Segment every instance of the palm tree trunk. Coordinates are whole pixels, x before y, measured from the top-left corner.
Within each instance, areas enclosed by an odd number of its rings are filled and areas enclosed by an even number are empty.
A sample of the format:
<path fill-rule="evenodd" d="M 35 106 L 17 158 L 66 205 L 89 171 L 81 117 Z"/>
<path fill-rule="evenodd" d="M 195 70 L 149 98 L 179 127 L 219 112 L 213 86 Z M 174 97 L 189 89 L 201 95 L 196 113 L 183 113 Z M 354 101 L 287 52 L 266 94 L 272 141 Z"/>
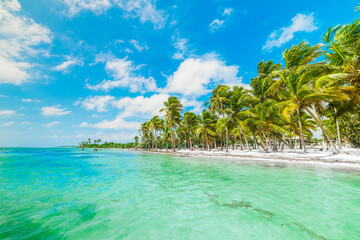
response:
<path fill-rule="evenodd" d="M 229 136 L 228 131 L 228 127 L 226 127 L 226 152 L 228 152 Z"/>
<path fill-rule="evenodd" d="M 189 134 L 189 144 L 190 144 L 189 148 L 191 149 L 192 147 L 191 134 L 190 130 L 188 136 Z"/>
<path fill-rule="evenodd" d="M 248 142 L 247 138 L 245 134 L 240 126 L 238 126 L 239 130 L 239 133 L 240 131 L 243 136 L 245 140 L 246 144 L 247 147 L 250 152 L 251 150 L 251 149 Z"/>
<path fill-rule="evenodd" d="M 298 118 L 299 125 L 300 135 L 301 144 L 303 148 L 303 152 L 306 153 L 306 149 L 305 144 L 303 133 L 303 128 L 301 118 L 300 111 L 298 107 L 296 110 Z"/>
<path fill-rule="evenodd" d="M 261 144 L 261 146 L 262 146 L 264 151 L 266 151 L 267 150 L 266 145 L 262 139 L 260 133 L 259 136 L 259 140 Z"/>
<path fill-rule="evenodd" d="M 175 145 L 173 132 L 173 128 L 171 125 L 171 143 L 172 141 L 171 146 L 173 151 L 175 151 Z"/>
<path fill-rule="evenodd" d="M 334 108 L 335 112 L 335 120 L 337 131 L 337 137 L 339 150 L 342 150 L 341 141 L 341 136 L 339 122 L 338 116 L 336 114 L 336 108 Z"/>
<path fill-rule="evenodd" d="M 239 138 L 240 148 L 241 152 L 243 149 L 242 136 L 242 135 L 239 129 Z"/>
<path fill-rule="evenodd" d="M 157 152 L 158 146 L 158 142 L 157 135 L 157 131 L 155 131 L 155 147 Z"/>
<path fill-rule="evenodd" d="M 210 143 L 208 136 L 207 137 L 207 133 L 205 130 L 204 134 L 205 132 L 205 139 L 207 144 L 207 148 L 209 152 L 210 150 L 210 145 L 209 141 Z"/>
<path fill-rule="evenodd" d="M 321 129 L 323 133 L 326 137 L 332 148 L 332 150 L 334 153 L 338 153 L 338 151 L 331 138 L 327 131 L 323 125 L 319 114 L 316 106 L 314 104 L 314 109 L 317 116 L 317 117 L 307 108 L 305 108 L 307 112 L 311 115 L 317 124 Z"/>

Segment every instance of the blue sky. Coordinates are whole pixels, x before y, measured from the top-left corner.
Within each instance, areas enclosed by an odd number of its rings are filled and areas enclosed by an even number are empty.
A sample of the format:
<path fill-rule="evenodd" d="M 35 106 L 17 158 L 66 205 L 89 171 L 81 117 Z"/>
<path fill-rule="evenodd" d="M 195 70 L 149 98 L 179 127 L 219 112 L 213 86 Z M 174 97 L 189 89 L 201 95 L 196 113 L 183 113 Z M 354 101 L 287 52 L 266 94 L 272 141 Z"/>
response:
<path fill-rule="evenodd" d="M 88 138 L 120 142 L 132 141 L 141 122 L 155 115 L 169 95 L 178 96 L 187 110 L 199 113 L 208 97 L 210 89 L 220 83 L 246 86 L 255 75 L 257 62 L 271 59 L 281 63 L 282 51 L 303 40 L 315 44 L 320 42 L 322 34 L 331 26 L 352 22 L 359 15 L 353 11 L 358 2 L 352 0 L 342 1 L 325 0 L 311 1 L 241 1 L 219 0 L 200 1 L 190 0 L 159 1 L 145 0 L 31 0 L 0 0 L 0 146 L 50 146 L 75 145 Z"/>

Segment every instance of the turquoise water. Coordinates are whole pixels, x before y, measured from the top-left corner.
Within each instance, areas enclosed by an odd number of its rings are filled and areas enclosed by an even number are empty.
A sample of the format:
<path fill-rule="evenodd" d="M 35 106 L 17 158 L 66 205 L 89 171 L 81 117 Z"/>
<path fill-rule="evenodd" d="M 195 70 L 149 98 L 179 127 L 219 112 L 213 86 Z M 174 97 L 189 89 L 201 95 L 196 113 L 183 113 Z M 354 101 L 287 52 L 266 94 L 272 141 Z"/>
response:
<path fill-rule="evenodd" d="M 309 169 L 287 166 L 272 167 L 252 164 L 237 163 L 209 158 L 190 158 L 125 151 L 107 150 L 96 152 L 62 148 L 44 149 L 16 148 L 12 149 L 0 149 L 0 239 L 302 239 L 360 239 L 360 172 L 342 172 L 325 169 Z"/>

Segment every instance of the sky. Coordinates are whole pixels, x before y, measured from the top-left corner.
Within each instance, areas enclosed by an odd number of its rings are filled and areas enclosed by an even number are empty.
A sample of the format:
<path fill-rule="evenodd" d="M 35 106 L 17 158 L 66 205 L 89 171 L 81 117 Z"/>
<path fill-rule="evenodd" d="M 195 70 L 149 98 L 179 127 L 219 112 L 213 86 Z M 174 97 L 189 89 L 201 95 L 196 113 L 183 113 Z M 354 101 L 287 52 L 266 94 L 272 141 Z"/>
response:
<path fill-rule="evenodd" d="M 314 44 L 321 42 L 321 38 L 330 26 L 349 23 L 360 16 L 353 10 L 359 2 L 351 0 L 338 1 L 330 0 L 311 0 L 295 1 L 275 0 L 271 1 L 219 0 L 126 0 L 0 0 L 0 147 L 34 147 L 73 146 L 89 138 L 118 142 L 131 142 L 138 133 L 139 125 L 156 114 L 169 96 L 176 96 L 181 100 L 185 110 L 201 113 L 213 87 L 219 84 L 238 85 L 247 87 L 252 78 L 256 76 L 256 65 L 262 60 L 272 60 L 282 63 L 282 51 L 304 40 Z"/>

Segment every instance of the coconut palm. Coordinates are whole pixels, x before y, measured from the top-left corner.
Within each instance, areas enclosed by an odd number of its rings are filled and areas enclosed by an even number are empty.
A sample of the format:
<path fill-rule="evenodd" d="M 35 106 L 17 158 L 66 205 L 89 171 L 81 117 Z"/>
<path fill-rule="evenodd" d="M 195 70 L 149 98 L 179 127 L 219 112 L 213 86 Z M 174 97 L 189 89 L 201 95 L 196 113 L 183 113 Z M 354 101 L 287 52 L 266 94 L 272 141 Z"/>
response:
<path fill-rule="evenodd" d="M 273 81 L 272 74 L 276 71 L 280 69 L 281 69 L 281 64 L 276 64 L 271 60 L 267 61 L 262 61 L 257 65 L 257 69 L 258 75 L 257 77 L 251 79 L 251 81 L 250 85 L 252 88 L 251 92 L 253 96 L 248 98 L 251 99 L 254 104 L 258 103 L 262 103 L 267 99 L 269 98 L 268 90 L 270 87 Z"/>
<path fill-rule="evenodd" d="M 184 115 L 184 119 L 183 117 L 182 124 L 183 126 L 186 131 L 189 141 L 189 147 L 191 150 L 192 146 L 192 141 L 191 139 L 194 132 L 194 127 L 198 124 L 198 120 L 196 114 L 192 112 L 185 112 Z"/>
<path fill-rule="evenodd" d="M 267 100 L 263 103 L 258 103 L 255 107 L 251 108 L 239 113 L 238 115 L 246 118 L 245 123 L 250 126 L 255 135 L 258 136 L 260 143 L 264 150 L 268 150 L 271 139 L 276 137 L 281 140 L 282 134 L 292 135 L 292 133 L 287 130 L 284 126 L 284 122 L 280 116 L 277 111 L 277 103 L 272 100 Z"/>
<path fill-rule="evenodd" d="M 157 135 L 159 130 L 160 131 L 164 126 L 164 120 L 160 118 L 158 117 L 160 116 L 154 116 L 150 121 L 151 130 L 153 131 L 153 136 L 152 141 L 155 137 L 155 148 L 157 151 L 158 147 Z M 154 140 L 153 142 L 153 149 L 154 147 Z"/>
<path fill-rule="evenodd" d="M 179 124 L 181 119 L 181 115 L 180 112 L 183 111 L 183 106 L 180 101 L 177 97 L 169 97 L 167 101 L 163 103 L 165 107 L 160 110 L 160 112 L 165 112 L 166 121 L 166 125 L 172 130 L 170 130 L 171 134 L 172 150 L 175 151 L 174 131 L 174 128 Z"/>
<path fill-rule="evenodd" d="M 311 84 L 313 84 L 312 79 L 307 73 L 313 69 L 318 68 L 321 63 L 313 62 L 324 53 L 320 50 L 321 46 L 320 44 L 312 46 L 305 42 L 301 42 L 300 44 L 292 46 L 291 48 L 284 51 L 283 56 L 285 63 L 285 68 L 277 71 L 274 75 L 279 79 L 273 81 L 272 85 L 268 90 L 271 94 L 276 95 L 282 100 L 282 105 L 285 106 L 283 113 L 284 118 L 289 121 L 292 114 L 295 112 L 298 118 L 299 127 L 301 143 L 304 152 L 306 152 L 305 142 L 303 132 L 303 128 L 301 120 L 301 111 L 306 103 L 307 98 L 311 97 L 314 98 L 316 93 L 312 88 Z"/>
<path fill-rule="evenodd" d="M 197 135 L 203 134 L 204 137 L 206 142 L 208 151 L 210 151 L 211 142 L 210 141 L 211 136 L 215 136 L 216 134 L 215 130 L 217 119 L 217 117 L 211 112 L 207 110 L 204 110 L 200 116 L 198 118 L 198 124 L 199 125 L 195 126 L 195 131 Z"/>
<path fill-rule="evenodd" d="M 231 94 L 230 87 L 225 85 L 219 84 L 212 92 L 212 97 L 211 95 L 210 100 L 205 103 L 205 105 L 208 105 L 210 111 L 211 111 L 221 117 L 225 119 L 221 121 L 227 121 L 225 117 L 225 109 L 229 106 L 230 102 L 230 98 Z M 226 134 L 226 151 L 228 151 L 229 131 L 227 124 L 225 124 L 224 127 Z"/>

